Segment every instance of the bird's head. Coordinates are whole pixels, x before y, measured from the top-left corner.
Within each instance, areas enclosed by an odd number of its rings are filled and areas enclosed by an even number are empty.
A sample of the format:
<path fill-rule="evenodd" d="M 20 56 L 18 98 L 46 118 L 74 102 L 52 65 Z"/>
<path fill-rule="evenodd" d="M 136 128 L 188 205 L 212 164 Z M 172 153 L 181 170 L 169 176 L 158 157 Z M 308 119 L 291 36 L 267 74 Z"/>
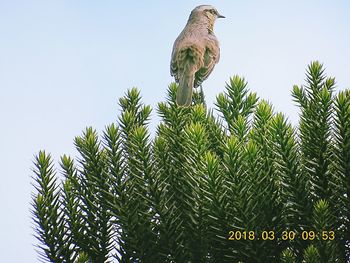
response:
<path fill-rule="evenodd" d="M 216 8 L 210 5 L 200 5 L 193 9 L 189 18 L 190 19 L 188 20 L 205 22 L 205 21 L 209 22 L 212 26 L 217 18 L 226 18 L 218 12 Z"/>

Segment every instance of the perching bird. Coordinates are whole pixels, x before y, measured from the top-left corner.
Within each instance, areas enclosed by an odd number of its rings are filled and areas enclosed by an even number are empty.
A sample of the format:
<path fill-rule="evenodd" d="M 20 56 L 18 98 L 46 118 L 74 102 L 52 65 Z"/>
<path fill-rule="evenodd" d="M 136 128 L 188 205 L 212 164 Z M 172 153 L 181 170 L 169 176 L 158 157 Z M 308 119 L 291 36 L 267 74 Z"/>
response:
<path fill-rule="evenodd" d="M 175 81 L 179 84 L 176 99 L 177 105 L 186 107 L 191 105 L 193 88 L 197 88 L 209 75 L 212 71 L 215 65 L 219 61 L 220 55 L 219 43 L 213 31 L 214 23 L 217 18 L 224 18 L 213 6 L 207 5 L 201 5 L 192 10 L 186 26 L 175 41 L 173 48 L 171 62 L 171 75 L 175 77 Z"/>

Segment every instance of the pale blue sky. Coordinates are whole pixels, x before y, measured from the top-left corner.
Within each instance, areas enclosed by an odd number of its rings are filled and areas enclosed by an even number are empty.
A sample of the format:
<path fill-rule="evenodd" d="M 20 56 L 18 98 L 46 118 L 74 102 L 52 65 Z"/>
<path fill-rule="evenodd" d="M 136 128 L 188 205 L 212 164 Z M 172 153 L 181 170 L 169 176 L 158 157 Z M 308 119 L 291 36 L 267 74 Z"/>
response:
<path fill-rule="evenodd" d="M 63 153 L 74 154 L 73 139 L 87 126 L 93 126 L 100 132 L 105 126 L 116 119 L 118 110 L 117 100 L 129 88 L 135 86 L 141 89 L 144 102 L 154 107 L 159 101 L 164 100 L 167 86 L 172 80 L 169 73 L 169 62 L 173 42 L 184 26 L 191 10 L 199 4 L 213 4 L 226 18 L 216 22 L 215 31 L 221 45 L 221 60 L 209 78 L 203 85 L 208 105 L 212 107 L 216 95 L 222 91 L 230 76 L 237 74 L 245 77 L 251 90 L 257 92 L 259 97 L 270 100 L 276 110 L 285 112 L 293 122 L 297 123 L 297 110 L 290 96 L 292 85 L 303 83 L 305 68 L 309 62 L 316 59 L 324 63 L 328 74 L 336 77 L 338 89 L 350 88 L 350 2 L 345 0 L 327 1 L 318 0 L 262 1 L 255 0 L 229 1 L 124 1 L 60 1 L 0 0 L 0 117 L 1 121 L 0 140 L 1 179 L 0 188 L 0 262 L 37 262 L 37 256 L 32 245 L 36 241 L 32 236 L 30 213 L 31 193 L 33 189 L 30 177 L 33 157 L 41 148 L 51 152 L 56 161 Z M 150 127 L 153 132 L 158 120 L 154 111 Z"/>

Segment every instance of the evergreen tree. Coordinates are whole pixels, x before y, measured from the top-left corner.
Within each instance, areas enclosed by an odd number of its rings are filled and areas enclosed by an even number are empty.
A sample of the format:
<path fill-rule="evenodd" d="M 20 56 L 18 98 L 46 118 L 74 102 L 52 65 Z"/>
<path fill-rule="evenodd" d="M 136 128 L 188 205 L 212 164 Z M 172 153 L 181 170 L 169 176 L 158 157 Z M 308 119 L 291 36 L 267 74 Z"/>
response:
<path fill-rule="evenodd" d="M 226 85 L 225 91 L 216 97 L 216 114 L 206 106 L 203 90 L 195 91 L 191 108 L 178 107 L 175 100 L 177 84 L 170 84 L 166 101 L 158 104 L 157 112 L 162 119 L 153 138 L 148 130 L 152 107 L 142 104 L 140 93 L 136 88 L 129 90 L 119 101 L 121 112 L 116 123 L 108 125 L 100 138 L 91 126 L 73 141 L 80 155 L 76 159 L 65 155 L 60 160 L 61 182 L 58 177 L 51 158 L 45 151 L 40 151 L 34 162 L 34 180 L 35 192 L 31 203 L 40 259 L 51 262 L 233 262 L 255 263 L 349 262 L 350 216 L 350 91 L 335 92 L 335 79 L 326 77 L 322 64 L 313 61 L 307 69 L 306 85 L 294 86 L 292 94 L 300 109 L 300 123 L 294 128 L 283 114 L 274 112 L 272 105 L 249 91 L 247 82 L 239 76 L 232 77 Z"/>

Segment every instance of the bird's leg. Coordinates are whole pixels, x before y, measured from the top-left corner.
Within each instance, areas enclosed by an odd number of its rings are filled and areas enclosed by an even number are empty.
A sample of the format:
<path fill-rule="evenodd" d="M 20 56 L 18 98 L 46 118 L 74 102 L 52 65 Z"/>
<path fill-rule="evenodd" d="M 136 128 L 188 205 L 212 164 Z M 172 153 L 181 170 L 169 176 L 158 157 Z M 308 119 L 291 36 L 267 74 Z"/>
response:
<path fill-rule="evenodd" d="M 196 88 L 195 88 L 196 90 L 193 95 L 195 95 L 192 97 L 194 104 L 194 105 L 201 104 L 203 104 L 205 108 L 206 107 L 205 98 L 203 90 L 202 85 L 200 85 Z"/>

